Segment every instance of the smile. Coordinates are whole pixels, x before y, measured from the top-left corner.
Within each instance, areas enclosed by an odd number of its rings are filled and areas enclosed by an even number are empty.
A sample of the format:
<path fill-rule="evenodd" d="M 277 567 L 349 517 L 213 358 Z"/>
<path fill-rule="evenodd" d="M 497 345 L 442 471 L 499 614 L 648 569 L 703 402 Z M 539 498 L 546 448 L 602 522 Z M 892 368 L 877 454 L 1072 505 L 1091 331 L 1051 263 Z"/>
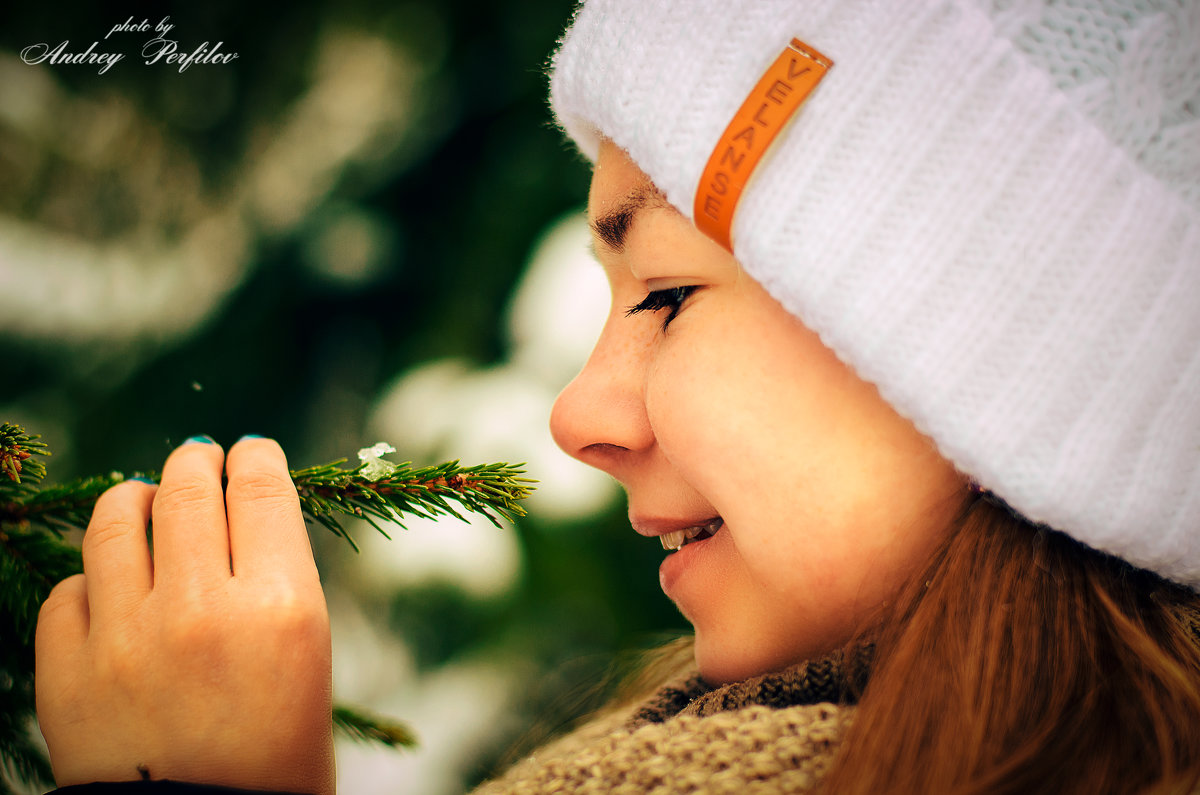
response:
<path fill-rule="evenodd" d="M 689 543 L 706 539 L 714 535 L 724 524 L 723 519 L 717 518 L 705 524 L 666 533 L 659 536 L 661 542 L 664 549 L 672 551 L 678 550 Z"/>

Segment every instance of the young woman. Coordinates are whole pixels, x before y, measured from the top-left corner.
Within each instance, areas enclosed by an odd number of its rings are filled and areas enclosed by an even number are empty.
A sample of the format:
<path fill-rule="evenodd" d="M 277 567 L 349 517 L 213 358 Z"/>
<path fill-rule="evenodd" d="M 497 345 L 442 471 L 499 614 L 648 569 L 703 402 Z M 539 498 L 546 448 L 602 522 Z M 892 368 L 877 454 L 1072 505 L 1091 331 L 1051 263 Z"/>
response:
<path fill-rule="evenodd" d="M 485 791 L 1200 792 L 1200 562 L 1200 145 L 1199 6 L 970 2 L 592 0 L 581 8 L 556 57 L 552 99 L 559 121 L 596 165 L 588 209 L 614 306 L 590 361 L 556 404 L 551 425 L 564 450 L 612 474 L 627 490 L 632 529 L 670 548 L 660 571 L 663 589 L 695 626 L 694 662 L 649 699 L 601 717 L 514 767 Z M 171 454 L 160 487 L 127 482 L 101 498 L 84 543 L 85 574 L 59 586 L 43 608 L 38 635 L 39 714 L 60 785 L 145 778 L 255 789 L 331 791 L 327 615 L 281 450 L 268 439 L 243 439 L 228 452 L 201 438 Z M 143 531 L 153 515 L 153 560 Z"/>

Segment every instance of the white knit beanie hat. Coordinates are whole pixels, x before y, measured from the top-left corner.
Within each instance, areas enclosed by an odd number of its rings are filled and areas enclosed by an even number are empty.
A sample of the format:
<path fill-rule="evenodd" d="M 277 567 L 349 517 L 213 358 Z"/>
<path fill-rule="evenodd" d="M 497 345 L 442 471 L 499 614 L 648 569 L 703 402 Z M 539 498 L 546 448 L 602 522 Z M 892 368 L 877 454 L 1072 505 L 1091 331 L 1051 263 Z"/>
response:
<path fill-rule="evenodd" d="M 601 134 L 625 149 L 678 209 L 691 219 L 699 181 L 715 145 L 763 73 L 795 36 L 835 63 L 753 172 L 732 222 L 732 250 L 746 270 L 935 443 L 960 470 L 1029 518 L 1182 583 L 1200 585 L 1200 0 L 587 0 L 554 59 L 551 99 L 558 120 L 586 155 L 595 159 Z"/>

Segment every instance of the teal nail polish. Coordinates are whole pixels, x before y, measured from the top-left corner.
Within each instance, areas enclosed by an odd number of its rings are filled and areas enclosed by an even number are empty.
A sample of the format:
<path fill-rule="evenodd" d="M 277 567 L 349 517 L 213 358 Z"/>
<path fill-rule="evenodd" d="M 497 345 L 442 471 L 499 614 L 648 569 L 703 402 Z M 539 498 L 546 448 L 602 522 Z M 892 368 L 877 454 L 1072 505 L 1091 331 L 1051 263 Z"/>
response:
<path fill-rule="evenodd" d="M 126 480 L 134 481 L 150 485 L 158 485 L 152 480 L 147 478 L 141 477 L 131 477 Z"/>
<path fill-rule="evenodd" d="M 241 437 L 238 441 L 254 439 L 261 439 L 267 437 L 257 434 L 246 434 Z"/>
<path fill-rule="evenodd" d="M 187 438 L 183 443 L 184 444 L 198 443 L 215 444 L 215 440 L 206 435 L 198 435 Z"/>

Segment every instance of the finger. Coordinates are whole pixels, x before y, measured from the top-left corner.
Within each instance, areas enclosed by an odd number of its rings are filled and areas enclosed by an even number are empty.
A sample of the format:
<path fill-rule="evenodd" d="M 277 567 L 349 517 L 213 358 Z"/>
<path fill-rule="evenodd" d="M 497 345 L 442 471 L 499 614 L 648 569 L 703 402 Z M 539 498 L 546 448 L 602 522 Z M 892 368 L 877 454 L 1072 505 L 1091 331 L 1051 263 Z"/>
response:
<path fill-rule="evenodd" d="M 39 677 L 45 666 L 60 662 L 86 642 L 89 630 L 89 608 L 86 579 L 83 574 L 76 574 L 58 583 L 51 591 L 39 611 L 35 635 L 35 654 L 36 666 L 35 677 Z"/>
<path fill-rule="evenodd" d="M 152 484 L 130 480 L 108 489 L 97 501 L 82 543 L 83 572 L 87 575 L 88 598 L 93 623 L 102 623 L 116 616 L 127 615 L 131 607 L 145 597 L 152 587 L 153 569 L 146 534 L 156 487 Z"/>
<path fill-rule="evenodd" d="M 236 576 L 258 576 L 271 573 L 290 575 L 315 575 L 313 556 L 297 493 L 288 471 L 285 455 L 277 443 L 270 439 L 246 438 L 237 443 L 230 451 L 226 465 L 228 480 L 226 495 L 233 569 Z"/>
<path fill-rule="evenodd" d="M 224 455 L 221 447 L 205 437 L 193 437 L 171 453 L 165 464 L 159 488 L 154 500 L 152 529 L 155 588 L 193 585 L 229 577 L 229 544 L 221 476 Z"/>

